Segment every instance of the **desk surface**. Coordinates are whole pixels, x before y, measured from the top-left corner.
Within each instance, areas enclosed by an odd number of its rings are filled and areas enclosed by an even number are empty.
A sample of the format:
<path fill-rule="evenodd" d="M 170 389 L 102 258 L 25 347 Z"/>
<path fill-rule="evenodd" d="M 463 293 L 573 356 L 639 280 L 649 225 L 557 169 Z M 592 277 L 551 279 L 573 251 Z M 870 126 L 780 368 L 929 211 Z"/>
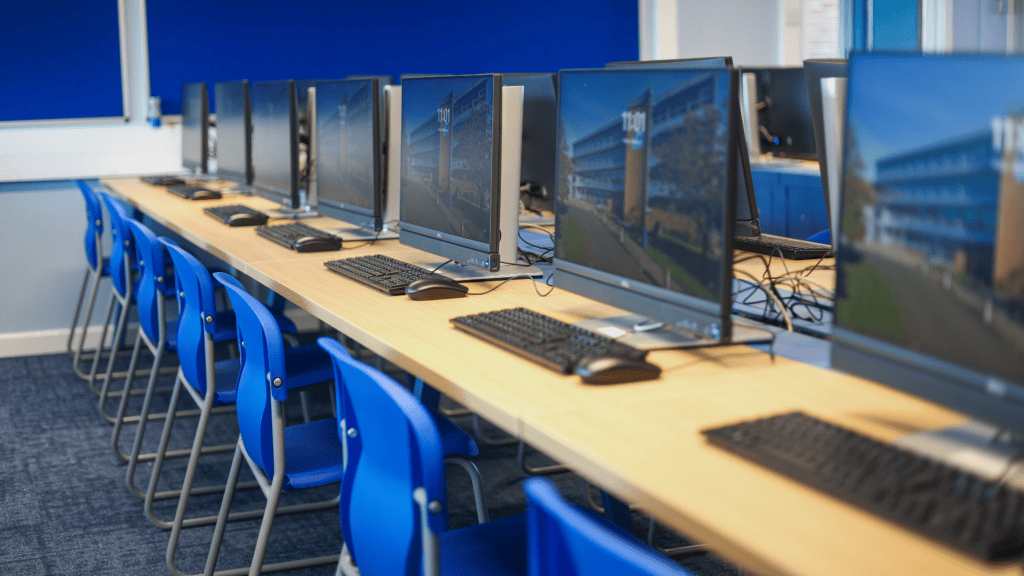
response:
<path fill-rule="evenodd" d="M 325 270 L 323 261 L 381 252 L 411 262 L 436 261 L 436 257 L 389 240 L 370 245 L 359 243 L 338 252 L 298 254 L 257 237 L 252 228 L 230 228 L 202 214 L 203 206 L 240 203 L 263 209 L 272 204 L 258 198 L 230 197 L 217 201 L 189 202 L 132 179 L 102 181 L 133 205 L 204 250 L 210 252 L 382 356 L 427 381 L 458 402 L 572 468 L 615 495 L 653 514 L 664 524 L 709 545 L 717 554 L 763 574 L 1018 574 L 1023 574 L 1019 564 L 990 567 L 704 443 L 699 429 L 797 408 L 883 439 L 962 422 L 962 416 L 874 383 L 765 354 L 744 346 L 652 352 L 649 359 L 664 368 L 660 380 L 616 386 L 587 386 L 575 377 L 559 375 L 451 328 L 450 317 L 521 305 L 566 321 L 615 315 L 618 310 L 558 289 L 541 299 L 530 280 L 514 280 L 488 295 L 451 300 L 414 302 L 404 297 L 390 297 Z M 306 220 L 321 229 L 338 225 L 330 219 Z M 471 285 L 471 292 L 483 291 L 494 283 Z"/>

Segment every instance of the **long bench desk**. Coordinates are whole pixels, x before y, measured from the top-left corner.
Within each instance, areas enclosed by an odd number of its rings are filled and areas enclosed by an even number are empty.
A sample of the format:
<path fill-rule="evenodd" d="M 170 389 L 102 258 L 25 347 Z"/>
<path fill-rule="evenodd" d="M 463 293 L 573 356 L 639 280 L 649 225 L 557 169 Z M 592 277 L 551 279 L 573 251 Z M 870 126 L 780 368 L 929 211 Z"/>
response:
<path fill-rule="evenodd" d="M 230 197 L 217 201 L 189 202 L 133 179 L 109 179 L 102 182 L 145 214 L 278 293 L 351 338 L 426 381 L 476 413 L 570 467 L 618 497 L 654 515 L 663 524 L 704 543 L 724 557 L 761 574 L 851 575 L 914 574 L 1023 574 L 1020 564 L 990 566 L 705 444 L 700 429 L 767 414 L 799 409 L 885 440 L 915 431 L 935 429 L 963 422 L 963 416 L 874 383 L 769 355 L 745 346 L 652 352 L 649 359 L 663 368 L 663 376 L 655 381 L 613 386 L 588 386 L 571 376 L 561 376 L 450 327 L 450 317 L 521 305 L 568 322 L 622 313 L 612 307 L 557 289 L 544 299 L 535 291 L 548 289 L 527 280 L 512 281 L 484 296 L 424 302 L 388 296 L 325 270 L 323 261 L 380 252 L 414 263 L 437 261 L 437 257 L 399 244 L 394 240 L 355 244 L 337 252 L 298 254 L 258 237 L 251 228 L 230 228 L 201 213 L 207 205 L 243 203 L 256 208 L 270 208 L 272 203 L 256 198 Z M 324 217 L 305 222 L 324 229 L 340 225 Z M 470 292 L 481 292 L 495 283 L 472 285 Z"/>

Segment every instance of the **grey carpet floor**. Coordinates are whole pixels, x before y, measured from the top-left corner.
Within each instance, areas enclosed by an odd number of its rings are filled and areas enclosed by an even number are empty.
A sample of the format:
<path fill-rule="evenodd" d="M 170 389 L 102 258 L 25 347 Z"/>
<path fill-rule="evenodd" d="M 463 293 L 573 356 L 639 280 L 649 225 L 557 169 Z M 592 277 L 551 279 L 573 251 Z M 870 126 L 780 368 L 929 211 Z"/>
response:
<path fill-rule="evenodd" d="M 144 515 L 142 502 L 131 495 L 125 485 L 126 465 L 115 457 L 111 443 L 111 426 L 99 416 L 95 394 L 74 374 L 69 356 L 59 355 L 0 358 L 0 549 L 0 575 L 167 575 L 165 561 L 168 533 L 152 525 Z M 337 508 L 320 512 L 278 517 L 274 524 L 266 563 L 337 553 L 341 545 Z M 525 504 L 520 485 L 526 476 L 517 466 L 515 446 L 482 446 L 477 464 L 483 474 L 492 519 L 524 512 Z M 224 569 L 249 565 L 260 520 L 229 522 L 217 568 Z M 457 528 L 476 521 L 469 481 L 460 468 L 448 468 L 450 525 Z M 211 526 L 184 529 L 176 560 L 179 569 L 191 573 L 202 572 L 213 530 Z M 693 574 L 711 576 L 737 574 L 737 570 L 716 557 L 702 554 L 676 560 Z M 204 455 L 197 473 L 196 485 L 223 483 L 232 454 Z M 235 418 L 229 414 L 212 418 L 205 445 L 234 443 L 238 433 Z M 570 472 L 550 476 L 567 498 L 583 503 L 582 480 Z M 166 465 L 159 484 L 160 490 L 180 488 L 186 460 L 170 460 Z M 236 492 L 231 511 L 262 509 L 266 501 L 258 489 Z M 281 504 L 328 499 L 337 495 L 338 485 L 283 496 Z M 175 423 L 170 447 L 190 447 L 196 420 L 184 419 Z M 204 495 L 191 498 L 188 515 L 216 514 L 221 495 Z M 312 390 L 314 418 L 331 416 L 327 388 Z M 143 453 L 156 449 L 163 422 L 150 423 L 144 436 Z M 655 539 L 660 546 L 677 546 L 686 540 L 659 527 Z M 153 509 L 158 518 L 171 519 L 177 499 L 158 501 Z M 144 464 L 138 467 L 135 484 L 143 488 L 149 480 L 152 465 Z M 119 445 L 122 451 L 130 450 L 136 427 L 126 426 Z M 646 536 L 648 519 L 634 512 L 636 535 Z M 333 575 L 332 566 L 290 572 L 294 574 Z M 155 396 L 153 410 L 165 411 L 168 395 Z M 534 464 L 546 462 L 544 455 L 529 449 L 528 458 Z M 300 421 L 298 402 L 288 407 L 290 421 Z M 137 413 L 142 401 L 133 397 L 127 413 Z M 454 421 L 468 430 L 471 420 L 461 417 Z M 245 464 L 240 481 L 253 480 Z M 160 385 L 171 386 L 173 375 L 160 378 Z M 191 408 L 191 401 L 183 396 L 180 408 Z M 501 436 L 501 432 L 484 424 L 490 435 Z M 139 367 L 148 367 L 150 359 L 144 357 Z M 112 414 L 117 406 L 112 402 L 107 409 Z"/>

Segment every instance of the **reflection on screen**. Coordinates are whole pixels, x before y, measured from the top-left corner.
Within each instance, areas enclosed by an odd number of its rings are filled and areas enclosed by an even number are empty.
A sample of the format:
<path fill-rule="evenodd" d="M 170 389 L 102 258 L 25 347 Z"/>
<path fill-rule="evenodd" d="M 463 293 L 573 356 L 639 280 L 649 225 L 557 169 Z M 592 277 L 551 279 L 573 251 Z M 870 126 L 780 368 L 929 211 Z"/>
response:
<path fill-rule="evenodd" d="M 564 71 L 560 80 L 558 204 L 556 218 L 556 258 L 626 278 L 717 302 L 722 294 L 724 214 L 728 184 L 729 77 L 726 71 L 681 71 L 676 70 L 608 71 Z"/>
<path fill-rule="evenodd" d="M 199 167 L 204 165 L 203 140 L 206 136 L 203 130 L 204 113 L 207 108 L 203 101 L 205 94 L 204 85 L 200 83 L 183 84 L 182 111 L 182 151 L 185 167 Z"/>
<path fill-rule="evenodd" d="M 289 81 L 255 82 L 251 89 L 253 124 L 252 132 L 253 154 L 254 182 L 257 186 L 281 194 L 287 204 L 293 195 L 292 148 L 291 92 L 293 88 Z"/>
<path fill-rule="evenodd" d="M 1019 59 L 971 57 L 856 56 L 850 63 L 839 272 L 845 292 L 837 307 L 837 323 L 843 328 L 1015 382 L 1024 381 L 1024 208 L 1024 61 Z"/>
<path fill-rule="evenodd" d="M 246 83 L 243 81 L 219 83 L 215 86 L 215 95 L 217 114 L 217 165 L 218 173 L 231 177 L 242 183 L 246 183 L 248 170 L 247 121 L 245 114 Z"/>
<path fill-rule="evenodd" d="M 433 77 L 404 79 L 402 100 L 401 209 L 403 221 L 437 231 L 488 244 L 490 238 L 493 167 L 494 78 L 490 76 L 468 77 Z"/>
<path fill-rule="evenodd" d="M 317 173 L 318 197 L 320 202 L 337 203 L 372 210 L 375 198 L 374 157 L 376 153 L 373 136 L 374 120 L 372 80 L 353 80 L 352 81 L 320 83 L 317 87 Z"/>

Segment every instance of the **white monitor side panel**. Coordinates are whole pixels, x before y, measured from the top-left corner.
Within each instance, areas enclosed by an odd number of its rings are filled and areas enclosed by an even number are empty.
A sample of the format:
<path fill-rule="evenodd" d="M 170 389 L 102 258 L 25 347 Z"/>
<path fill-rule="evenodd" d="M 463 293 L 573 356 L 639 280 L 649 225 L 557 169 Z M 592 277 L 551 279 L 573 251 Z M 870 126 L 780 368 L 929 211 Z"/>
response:
<path fill-rule="evenodd" d="M 500 196 L 499 217 L 501 236 L 499 242 L 499 258 L 503 266 L 517 261 L 521 164 L 523 110 L 524 88 L 520 86 L 508 86 L 502 88 Z"/>

